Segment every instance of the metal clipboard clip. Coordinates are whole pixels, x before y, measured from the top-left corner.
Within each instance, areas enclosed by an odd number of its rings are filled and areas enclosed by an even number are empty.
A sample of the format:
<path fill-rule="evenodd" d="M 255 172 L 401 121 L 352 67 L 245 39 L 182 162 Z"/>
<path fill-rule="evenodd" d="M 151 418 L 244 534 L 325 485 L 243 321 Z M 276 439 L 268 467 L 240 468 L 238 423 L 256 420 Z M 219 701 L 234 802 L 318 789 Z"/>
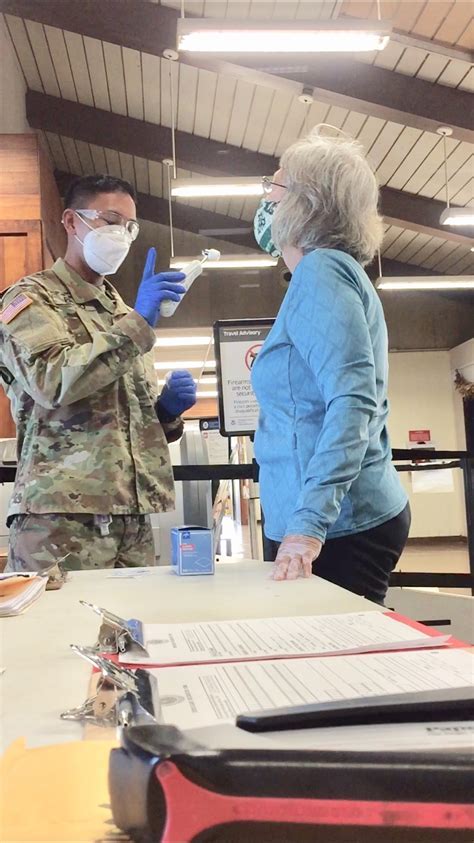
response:
<path fill-rule="evenodd" d="M 110 727 L 136 725 L 144 723 L 157 723 L 156 719 L 149 710 L 152 693 L 151 694 L 153 679 L 147 671 L 127 669 L 104 658 L 93 649 L 71 644 L 71 649 L 98 669 L 101 675 L 98 681 L 95 694 L 87 698 L 82 705 L 61 713 L 61 719 L 83 722 L 94 725 Z M 141 703 L 145 696 L 147 700 L 147 707 Z"/>
<path fill-rule="evenodd" d="M 138 648 L 142 653 L 148 657 L 148 653 L 143 643 L 143 625 L 141 621 L 137 619 L 132 619 L 126 620 L 102 608 L 83 600 L 79 600 L 81 604 L 90 609 L 102 618 L 96 649 L 101 652 L 117 654 L 118 653 L 124 653 L 133 648 Z"/>

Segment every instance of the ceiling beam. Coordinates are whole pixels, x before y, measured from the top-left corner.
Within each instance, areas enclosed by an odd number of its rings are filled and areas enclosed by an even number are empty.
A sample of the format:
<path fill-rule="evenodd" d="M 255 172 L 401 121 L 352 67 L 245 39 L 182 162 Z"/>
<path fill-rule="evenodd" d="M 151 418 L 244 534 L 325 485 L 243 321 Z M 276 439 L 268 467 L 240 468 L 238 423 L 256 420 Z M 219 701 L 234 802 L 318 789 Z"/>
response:
<path fill-rule="evenodd" d="M 414 264 L 405 263 L 395 260 L 382 257 L 382 271 L 384 277 L 417 276 L 434 276 L 438 275 L 442 276 L 442 273 Z M 365 267 L 365 271 L 372 281 L 376 281 L 380 275 L 378 261 L 378 256 L 371 264 Z"/>
<path fill-rule="evenodd" d="M 97 9 L 97 0 L 70 0 L 67 4 L 61 0 L 1 0 L 0 8 L 3 12 L 93 37 L 100 37 L 112 43 L 122 43 L 124 15 L 131 10 L 127 7 L 127 0 L 101 0 L 105 17 L 101 15 L 102 25 L 98 34 L 96 17 Z M 162 5 L 158 12 L 148 0 L 142 0 L 141 5 L 135 0 L 128 0 L 129 5 L 134 5 L 134 23 L 139 25 L 127 34 L 127 39 L 134 44 L 135 49 L 154 54 L 161 54 L 164 49 L 176 46 L 176 20 L 179 13 L 174 9 Z M 390 39 L 408 47 L 414 47 L 455 59 L 472 63 L 474 56 L 472 50 L 393 28 Z M 158 13 L 160 17 L 160 27 L 158 31 L 154 31 L 148 27 L 156 25 Z M 352 16 L 344 15 L 338 18 L 342 23 Z M 144 31 L 148 37 L 143 41 Z M 194 17 L 188 13 L 186 17 Z M 108 36 L 103 38 L 103 32 Z"/>
<path fill-rule="evenodd" d="M 406 47 L 412 47 L 443 56 L 449 59 L 464 61 L 470 63 L 474 62 L 474 51 L 460 46 L 452 45 L 416 34 L 410 33 L 396 28 L 391 31 L 390 39 Z"/>
<path fill-rule="evenodd" d="M 27 119 L 31 127 L 53 132 L 155 161 L 160 161 L 171 156 L 171 128 L 147 122 L 29 90 L 26 94 Z M 235 175 L 272 174 L 277 164 L 275 158 L 177 130 L 176 135 L 176 148 L 179 167 L 206 175 Z"/>
<path fill-rule="evenodd" d="M 474 122 L 472 110 L 472 96 L 470 92 L 437 84 L 372 65 L 351 60 L 340 54 L 329 59 L 309 54 L 272 54 L 270 60 L 267 54 L 227 54 L 227 71 L 222 67 L 221 72 L 231 73 L 232 64 L 239 65 L 269 74 L 280 76 L 313 88 L 313 96 L 318 101 L 428 132 L 435 132 L 441 124 L 453 128 L 453 138 L 474 143 Z M 192 63 L 197 66 L 200 60 L 192 55 Z"/>
<path fill-rule="evenodd" d="M 242 228 L 240 221 L 227 216 L 186 205 L 182 203 L 172 202 L 174 227 L 180 230 L 197 234 L 203 229 L 221 229 Z M 137 209 L 139 218 L 166 226 L 169 224 L 169 209 L 167 200 L 147 194 L 137 193 Z M 252 232 L 219 238 L 240 246 L 257 250 L 257 245 Z M 64 196 L 68 188 L 77 175 L 56 170 L 54 174 L 60 194 Z"/>
<path fill-rule="evenodd" d="M 99 3 L 95 0 L 15 0 L 0 0 L 0 11 L 9 14 L 76 33 L 156 55 L 162 55 L 164 49 L 176 46 L 176 22 L 179 15 L 176 10 L 165 6 L 158 6 L 147 0 L 103 0 Z"/>
<path fill-rule="evenodd" d="M 122 152 L 155 161 L 160 161 L 169 156 L 171 148 L 171 129 L 36 92 L 28 90 L 26 96 L 26 110 L 28 122 L 32 128 L 48 131 L 105 147 L 111 147 Z M 178 167 L 206 175 L 261 175 L 274 173 L 278 166 L 278 160 L 272 156 L 261 154 L 183 132 L 177 132 L 176 139 L 177 161 Z M 448 240 L 472 245 L 472 232 L 467 228 L 454 229 L 440 225 L 439 220 L 444 204 L 439 201 L 388 188 L 381 187 L 381 211 L 390 224 L 422 232 Z M 229 227 L 203 224 L 200 228 Z"/>
<path fill-rule="evenodd" d="M 440 225 L 440 216 L 446 205 L 442 202 L 422 196 L 394 189 L 384 186 L 381 190 L 381 209 L 385 223 L 397 226 L 471 246 L 474 241 L 472 228 L 465 226 L 456 227 L 457 230 L 445 225 Z"/>
<path fill-rule="evenodd" d="M 445 56 L 448 59 L 455 59 L 472 63 L 474 59 L 474 51 L 462 46 L 452 45 L 445 42 L 429 38 L 418 33 L 407 31 L 393 27 L 390 34 L 390 40 L 399 43 L 403 46 L 408 47 L 412 47 Z M 357 21 L 366 15 L 358 16 L 344 13 L 338 16 L 338 20 L 342 22 L 353 20 Z M 382 19 L 389 20 L 388 16 L 384 15 Z M 375 22 L 375 17 L 372 15 L 372 22 Z"/>
<path fill-rule="evenodd" d="M 242 65 L 256 73 L 262 71 L 295 83 L 313 87 L 315 98 L 321 101 L 423 130 L 434 132 L 439 125 L 452 126 L 455 139 L 474 141 L 474 126 L 470 93 L 410 77 L 382 68 L 354 61 L 342 55 L 273 54 L 269 55 L 228 54 L 231 61 L 218 61 L 195 54 L 181 54 L 180 60 L 197 67 L 219 67 L 221 72 L 239 75 Z M 2 10 L 8 13 L 159 56 L 166 47 L 175 47 L 178 11 L 143 0 L 67 0 L 2 0 Z"/>

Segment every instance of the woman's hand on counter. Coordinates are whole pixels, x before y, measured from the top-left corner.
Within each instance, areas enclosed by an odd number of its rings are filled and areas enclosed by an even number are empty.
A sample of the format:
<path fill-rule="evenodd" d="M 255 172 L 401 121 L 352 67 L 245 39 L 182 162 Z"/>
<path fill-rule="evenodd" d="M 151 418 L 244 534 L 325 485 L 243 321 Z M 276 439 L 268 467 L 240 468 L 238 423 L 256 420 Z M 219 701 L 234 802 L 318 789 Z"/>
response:
<path fill-rule="evenodd" d="M 306 578 L 312 576 L 312 563 L 319 555 L 323 545 L 321 541 L 313 537 L 301 535 L 288 535 L 283 540 L 280 546 L 275 562 L 272 577 L 275 580 L 296 579 L 301 576 Z"/>

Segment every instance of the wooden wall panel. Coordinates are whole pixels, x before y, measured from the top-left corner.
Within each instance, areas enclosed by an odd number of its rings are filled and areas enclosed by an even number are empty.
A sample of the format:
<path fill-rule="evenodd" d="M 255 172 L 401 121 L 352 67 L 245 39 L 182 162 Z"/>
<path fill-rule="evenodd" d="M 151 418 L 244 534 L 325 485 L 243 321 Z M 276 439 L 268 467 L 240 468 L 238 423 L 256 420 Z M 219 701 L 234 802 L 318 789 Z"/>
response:
<path fill-rule="evenodd" d="M 2 243 L 2 250 L 0 254 L 0 290 L 4 289 L 17 281 L 25 275 L 39 271 L 42 267 L 42 228 L 40 220 L 12 220 L 0 221 L 0 239 Z"/>
<path fill-rule="evenodd" d="M 2 233 L 0 236 L 0 285 L 3 290 L 17 279 L 25 274 L 26 270 L 27 256 L 27 236 L 20 234 L 15 235 Z"/>
<path fill-rule="evenodd" d="M 33 274 L 52 264 L 54 259 L 65 252 L 66 237 L 61 223 L 62 205 L 56 184 L 46 156 L 40 147 L 38 137 L 34 134 L 2 134 L 0 138 L 0 290 L 4 289 L 28 274 Z M 0 385 L 0 437 L 15 437 L 15 426 L 10 413 L 9 402 Z"/>
<path fill-rule="evenodd" d="M 40 196 L 44 254 L 43 268 L 49 267 L 59 257 L 64 256 L 67 244 L 67 237 L 63 226 L 61 222 L 63 209 L 63 205 L 50 163 L 46 153 L 40 145 L 39 150 L 40 176 Z"/>
<path fill-rule="evenodd" d="M 24 219 L 39 219 L 40 215 L 40 200 L 39 195 L 28 195 L 18 196 L 0 195 L 0 220 L 10 220 L 17 216 Z"/>
<path fill-rule="evenodd" d="M 40 181 L 38 155 L 38 142 L 35 134 L 2 134 L 0 138 L 0 220 L 19 219 L 40 219 L 41 215 L 40 204 Z"/>

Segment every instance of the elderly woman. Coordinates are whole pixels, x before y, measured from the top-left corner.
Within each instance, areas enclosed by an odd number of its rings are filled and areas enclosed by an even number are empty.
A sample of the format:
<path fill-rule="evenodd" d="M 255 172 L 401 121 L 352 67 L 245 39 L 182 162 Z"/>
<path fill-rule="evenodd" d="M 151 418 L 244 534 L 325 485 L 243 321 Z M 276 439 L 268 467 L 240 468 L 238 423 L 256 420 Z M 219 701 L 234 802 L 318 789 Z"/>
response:
<path fill-rule="evenodd" d="M 255 440 L 255 454 L 260 467 L 260 487 L 266 535 L 270 541 L 275 579 L 282 580 L 315 574 L 382 604 L 391 574 L 407 541 L 411 515 L 406 495 L 392 464 L 387 426 L 388 341 L 382 305 L 363 267 L 372 260 L 382 240 L 382 224 L 377 210 L 378 190 L 375 178 L 356 141 L 325 136 L 314 130 L 306 139 L 296 142 L 281 156 L 280 169 L 266 185 L 272 189 L 256 214 L 255 235 L 264 251 L 281 255 L 293 277 L 273 327 L 253 367 L 251 380 L 260 405 L 260 418 Z"/>

